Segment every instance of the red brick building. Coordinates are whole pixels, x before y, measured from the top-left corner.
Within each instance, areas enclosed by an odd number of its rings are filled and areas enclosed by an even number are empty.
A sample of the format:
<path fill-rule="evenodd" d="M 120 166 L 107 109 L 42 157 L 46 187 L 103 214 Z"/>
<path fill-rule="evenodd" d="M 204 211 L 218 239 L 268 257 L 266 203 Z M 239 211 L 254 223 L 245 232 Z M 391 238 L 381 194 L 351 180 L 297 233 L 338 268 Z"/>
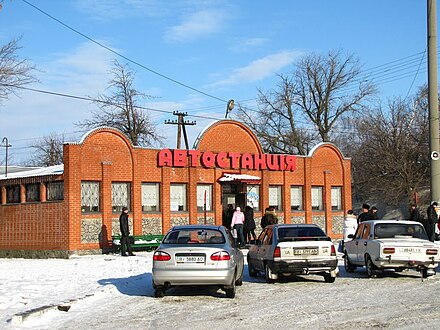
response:
<path fill-rule="evenodd" d="M 77 143 L 65 143 L 64 148 L 64 165 L 15 173 L 0 178 L 0 256 L 47 257 L 67 257 L 74 253 L 103 253 L 111 246 L 111 236 L 119 233 L 119 216 L 123 206 L 128 206 L 132 234 L 138 235 L 150 233 L 164 233 L 174 225 L 193 223 L 209 223 L 222 224 L 223 214 L 229 203 L 232 207 L 253 205 L 257 227 L 266 207 L 275 206 L 280 223 L 317 223 L 333 238 L 341 238 L 344 210 L 351 209 L 351 162 L 343 156 L 335 145 L 327 143 L 319 144 L 306 156 L 264 154 L 258 140 L 247 126 L 232 120 L 220 120 L 207 127 L 199 136 L 192 150 L 150 149 L 132 146 L 128 139 L 119 131 L 111 128 L 100 128 L 90 131 Z"/>

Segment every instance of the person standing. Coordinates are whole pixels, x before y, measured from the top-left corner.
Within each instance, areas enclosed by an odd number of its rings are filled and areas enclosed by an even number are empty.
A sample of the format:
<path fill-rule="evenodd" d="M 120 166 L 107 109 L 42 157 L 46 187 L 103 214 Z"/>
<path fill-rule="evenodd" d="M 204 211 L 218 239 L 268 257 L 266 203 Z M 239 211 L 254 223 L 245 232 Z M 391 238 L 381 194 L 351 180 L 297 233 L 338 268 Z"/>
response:
<path fill-rule="evenodd" d="M 358 224 L 364 221 L 370 220 L 374 220 L 372 214 L 369 209 L 370 209 L 370 207 L 369 205 L 364 203 L 362 206 L 362 213 L 360 214 L 359 215 L 357 219 Z"/>
<path fill-rule="evenodd" d="M 377 220 L 379 219 L 378 214 L 378 210 L 376 206 L 372 206 L 370 211 L 371 213 L 372 218 L 373 220 Z"/>
<path fill-rule="evenodd" d="M 433 201 L 427 210 L 427 226 L 426 230 L 428 235 L 429 240 L 433 242 L 435 239 L 435 227 L 438 221 L 438 216 L 437 211 L 438 203 L 435 201 Z"/>
<path fill-rule="evenodd" d="M 352 234 L 354 235 L 356 231 L 358 223 L 357 224 L 357 219 L 353 212 L 353 210 L 349 209 L 351 210 L 348 210 L 344 220 L 343 235 L 343 241 L 344 243 L 349 240 L 348 235 Z"/>
<path fill-rule="evenodd" d="M 244 235 L 246 243 L 250 243 L 251 241 L 251 235 L 253 238 L 255 242 L 256 240 L 256 236 L 255 232 L 256 226 L 254 218 L 254 212 L 252 207 L 246 205 L 244 214 L 245 218 L 244 227 Z"/>
<path fill-rule="evenodd" d="M 128 214 L 128 208 L 123 206 L 122 211 L 122 212 L 119 218 L 121 235 L 121 255 L 123 256 L 127 256 L 126 250 L 127 251 L 129 256 L 134 256 L 129 240 L 129 236 L 130 232 L 129 233 Z"/>
<path fill-rule="evenodd" d="M 413 221 L 421 222 L 420 219 L 421 219 L 419 210 L 418 209 L 416 204 L 412 204 L 411 206 L 410 213 L 410 220 Z"/>
<path fill-rule="evenodd" d="M 237 232 L 237 237 L 239 241 L 238 244 L 239 246 L 243 246 L 245 243 L 243 231 L 243 226 L 245 219 L 243 212 L 242 212 L 240 207 L 236 207 L 236 209 L 232 217 L 231 225 L 231 229 L 235 229 Z"/>

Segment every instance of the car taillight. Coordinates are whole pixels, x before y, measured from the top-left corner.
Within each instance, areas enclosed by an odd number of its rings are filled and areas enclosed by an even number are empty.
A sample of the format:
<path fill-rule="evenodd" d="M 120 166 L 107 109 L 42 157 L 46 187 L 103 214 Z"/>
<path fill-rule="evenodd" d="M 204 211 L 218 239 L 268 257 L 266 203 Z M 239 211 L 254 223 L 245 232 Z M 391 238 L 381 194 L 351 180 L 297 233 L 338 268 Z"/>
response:
<path fill-rule="evenodd" d="M 281 252 L 280 247 L 276 247 L 273 254 L 273 258 L 280 258 L 281 256 Z"/>
<path fill-rule="evenodd" d="M 331 256 L 336 256 L 336 250 L 334 245 L 332 243 L 331 248 Z"/>
<path fill-rule="evenodd" d="M 153 256 L 153 260 L 156 261 L 168 261 L 172 258 L 171 257 L 168 253 L 161 251 L 156 251 Z"/>
<path fill-rule="evenodd" d="M 395 248 L 384 248 L 383 250 L 383 254 L 394 254 L 395 252 Z"/>
<path fill-rule="evenodd" d="M 225 251 L 221 251 L 219 252 L 213 253 L 210 258 L 213 261 L 225 261 L 230 260 L 230 254 Z"/>
<path fill-rule="evenodd" d="M 436 249 L 427 249 L 426 251 L 426 255 L 436 255 L 438 254 L 438 250 Z"/>

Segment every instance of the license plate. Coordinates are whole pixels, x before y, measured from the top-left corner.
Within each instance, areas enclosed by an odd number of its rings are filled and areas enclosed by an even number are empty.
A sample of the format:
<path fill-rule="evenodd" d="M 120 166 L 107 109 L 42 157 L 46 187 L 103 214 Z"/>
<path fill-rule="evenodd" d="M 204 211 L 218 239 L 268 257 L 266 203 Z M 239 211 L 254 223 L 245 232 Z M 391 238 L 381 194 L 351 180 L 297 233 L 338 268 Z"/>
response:
<path fill-rule="evenodd" d="M 316 248 L 311 248 L 309 249 L 294 249 L 294 255 L 317 255 L 318 253 L 318 249 Z"/>
<path fill-rule="evenodd" d="M 176 262 L 179 263 L 204 263 L 205 261 L 205 257 L 203 256 L 177 256 L 176 258 Z"/>
<path fill-rule="evenodd" d="M 422 253 L 422 249 L 421 248 L 407 247 L 403 247 L 405 248 L 400 248 L 399 251 L 401 253 Z"/>

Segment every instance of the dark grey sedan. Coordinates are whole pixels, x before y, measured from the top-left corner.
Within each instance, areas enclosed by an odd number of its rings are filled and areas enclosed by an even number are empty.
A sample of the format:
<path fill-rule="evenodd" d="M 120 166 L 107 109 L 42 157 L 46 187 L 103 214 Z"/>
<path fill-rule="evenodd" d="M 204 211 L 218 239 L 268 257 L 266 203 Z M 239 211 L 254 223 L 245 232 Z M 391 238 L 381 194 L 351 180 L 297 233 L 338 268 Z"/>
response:
<path fill-rule="evenodd" d="M 227 298 L 235 298 L 236 286 L 242 285 L 244 262 L 243 253 L 235 246 L 233 237 L 225 227 L 209 225 L 185 225 L 173 227 L 165 236 L 161 244 L 155 252 L 153 258 L 152 279 L 156 297 L 163 297 L 166 289 L 173 286 L 190 285 L 217 285 L 224 290 Z"/>

